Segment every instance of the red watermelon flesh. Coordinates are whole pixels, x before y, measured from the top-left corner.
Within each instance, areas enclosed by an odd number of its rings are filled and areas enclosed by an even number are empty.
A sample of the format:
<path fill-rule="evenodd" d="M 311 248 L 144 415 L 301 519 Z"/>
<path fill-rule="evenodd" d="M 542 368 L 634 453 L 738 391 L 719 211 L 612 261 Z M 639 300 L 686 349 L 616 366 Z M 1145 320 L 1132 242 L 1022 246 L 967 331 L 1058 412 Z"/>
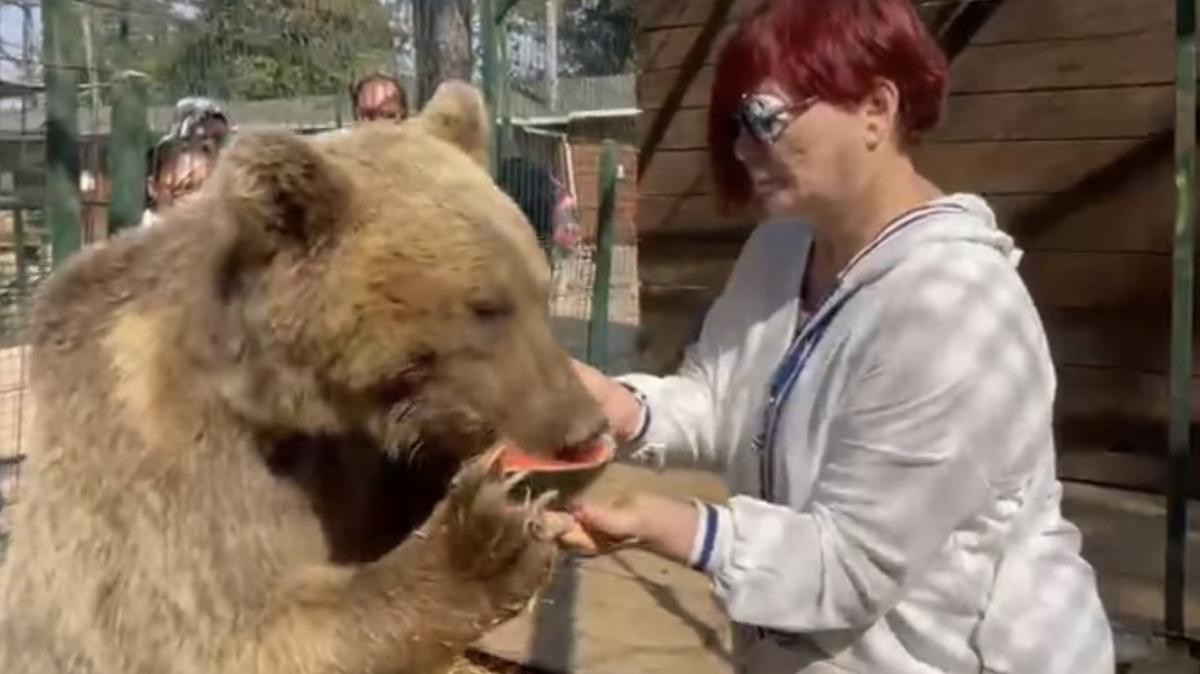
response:
<path fill-rule="evenodd" d="M 512 442 L 504 442 L 501 448 L 500 463 L 503 473 L 527 472 L 534 473 L 564 473 L 594 469 L 610 461 L 614 454 L 614 448 L 606 438 L 599 438 L 586 444 L 561 450 L 552 458 L 535 456 L 527 453 Z"/>

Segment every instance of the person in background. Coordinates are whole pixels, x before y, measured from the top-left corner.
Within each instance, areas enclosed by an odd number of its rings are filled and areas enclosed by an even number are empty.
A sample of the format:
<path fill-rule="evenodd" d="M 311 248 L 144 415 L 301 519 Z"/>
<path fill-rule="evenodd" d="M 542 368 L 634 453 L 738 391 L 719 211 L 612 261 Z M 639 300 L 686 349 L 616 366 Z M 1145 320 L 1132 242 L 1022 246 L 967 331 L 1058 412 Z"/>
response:
<path fill-rule="evenodd" d="M 615 542 L 638 545 L 705 572 L 734 624 L 738 671 L 750 674 L 853 672 L 876 674 L 1111 674 L 1114 670 L 1112 634 L 1078 531 L 1061 513 L 1052 425 L 1056 375 L 1039 315 L 1016 268 L 1020 253 L 982 197 L 944 193 L 913 166 L 912 147 L 939 121 L 947 90 L 947 62 L 907 0 L 771 0 L 746 15 L 729 37 L 716 62 L 708 128 L 712 175 L 727 203 L 757 202 L 771 218 L 755 230 L 679 371 L 670 376 L 628 375 L 615 380 L 581 363 L 575 367 L 604 410 L 627 458 L 655 464 L 700 464 L 722 471 L 733 495 L 727 503 L 687 502 L 639 492 L 610 503 L 580 501 L 572 512 L 580 527 L 560 540 L 569 548 L 602 553 Z"/>
<path fill-rule="evenodd" d="M 203 97 L 188 97 L 178 100 L 175 110 L 176 118 L 170 135 L 187 140 L 211 141 L 218 150 L 224 146 L 232 131 L 232 124 L 223 106 L 214 100 Z"/>
<path fill-rule="evenodd" d="M 350 88 L 353 118 L 357 122 L 365 122 L 386 119 L 402 121 L 408 117 L 409 111 L 407 94 L 400 80 L 383 72 L 375 72 L 357 80 Z"/>
<path fill-rule="evenodd" d="M 147 194 L 149 207 L 144 211 L 141 226 L 150 226 L 157 223 L 160 211 L 196 192 L 211 173 L 217 158 L 216 138 L 210 137 L 188 140 L 168 135 L 152 151 L 150 164 L 151 170 L 147 182 Z"/>
<path fill-rule="evenodd" d="M 560 251 L 566 252 L 578 245 L 582 235 L 580 229 L 577 210 L 578 206 L 576 198 L 568 185 L 551 175 L 557 197 L 554 209 L 553 228 L 553 240 Z"/>

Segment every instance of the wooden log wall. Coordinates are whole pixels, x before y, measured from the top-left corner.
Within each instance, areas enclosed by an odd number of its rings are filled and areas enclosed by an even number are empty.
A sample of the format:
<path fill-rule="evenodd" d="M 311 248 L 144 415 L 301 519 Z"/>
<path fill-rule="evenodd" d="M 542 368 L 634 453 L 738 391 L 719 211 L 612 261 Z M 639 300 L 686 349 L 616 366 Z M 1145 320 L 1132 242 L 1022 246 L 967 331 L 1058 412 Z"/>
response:
<path fill-rule="evenodd" d="M 1057 417 L 1064 475 L 1155 490 L 1163 485 L 1171 276 L 1170 251 L 1175 202 L 1171 160 L 1173 111 L 1173 1 L 1164 0 L 982 0 L 995 5 L 993 13 L 952 61 L 950 98 L 945 123 L 918 149 L 918 165 L 946 190 L 984 193 L 1026 253 L 1021 269 L 1045 322 L 1060 379 Z M 639 82 L 642 174 L 638 212 L 644 325 L 643 365 L 652 369 L 672 366 L 724 279 L 754 219 L 752 214 L 721 215 L 714 205 L 706 157 L 705 125 L 714 56 L 731 20 L 752 0 L 641 0 L 639 6 L 643 73 Z M 915 0 L 923 16 L 933 23 L 953 2 Z"/>

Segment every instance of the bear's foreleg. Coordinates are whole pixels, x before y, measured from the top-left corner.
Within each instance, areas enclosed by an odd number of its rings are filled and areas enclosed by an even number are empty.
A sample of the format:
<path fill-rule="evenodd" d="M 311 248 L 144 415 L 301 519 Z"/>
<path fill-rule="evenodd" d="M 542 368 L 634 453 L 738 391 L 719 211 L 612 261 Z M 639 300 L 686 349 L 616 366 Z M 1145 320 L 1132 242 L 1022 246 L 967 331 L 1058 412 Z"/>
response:
<path fill-rule="evenodd" d="M 512 483 L 501 482 L 489 458 L 474 462 L 457 475 L 449 493 L 420 531 L 376 562 L 354 568 L 326 566 L 305 571 L 288 580 L 273 605 L 265 608 L 262 621 L 226 652 L 221 674 L 332 674 L 389 672 L 424 674 L 440 671 L 485 631 L 522 610 L 549 578 L 556 550 L 538 524 L 544 501 L 520 506 L 511 503 L 508 493 Z"/>

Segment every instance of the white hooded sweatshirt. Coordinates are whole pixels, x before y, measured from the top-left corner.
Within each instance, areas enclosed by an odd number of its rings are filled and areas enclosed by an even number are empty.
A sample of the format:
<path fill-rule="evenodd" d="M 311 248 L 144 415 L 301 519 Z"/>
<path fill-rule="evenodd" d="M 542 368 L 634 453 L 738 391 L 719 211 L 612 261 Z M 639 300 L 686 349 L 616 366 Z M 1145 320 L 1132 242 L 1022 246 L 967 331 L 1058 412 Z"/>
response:
<path fill-rule="evenodd" d="M 982 198 L 959 194 L 938 199 L 896 221 L 846 268 L 829 297 L 812 316 L 803 316 L 798 300 L 812 230 L 796 223 L 764 223 L 754 232 L 677 375 L 660 378 L 636 373 L 618 379 L 641 394 L 647 406 L 643 431 L 627 450 L 634 460 L 650 463 L 703 465 L 723 471 L 734 495 L 727 505 L 699 504 L 700 522 L 692 564 L 708 573 L 734 624 L 739 671 L 752 674 L 843 672 L 910 674 L 995 672 L 1005 674 L 1112 674 L 1114 667 L 1111 634 L 1090 567 L 1080 555 L 1081 535 L 1060 513 L 1061 486 L 1056 478 L 1051 418 L 1056 383 L 1042 324 L 1015 267 L 1020 255 Z M 763 441 L 769 387 L 796 335 L 800 365 L 789 368 L 791 385 L 776 389 L 773 441 Z"/>

